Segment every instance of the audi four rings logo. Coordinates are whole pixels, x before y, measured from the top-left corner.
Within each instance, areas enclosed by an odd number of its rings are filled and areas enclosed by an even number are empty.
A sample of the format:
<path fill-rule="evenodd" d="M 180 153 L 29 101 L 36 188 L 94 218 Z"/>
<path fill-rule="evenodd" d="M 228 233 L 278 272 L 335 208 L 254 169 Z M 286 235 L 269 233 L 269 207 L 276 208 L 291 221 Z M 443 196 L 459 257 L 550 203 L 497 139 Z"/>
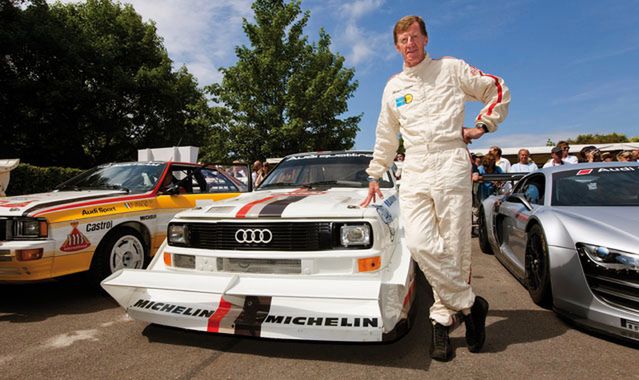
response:
<path fill-rule="evenodd" d="M 270 230 L 266 229 L 238 229 L 235 234 L 235 238 L 238 243 L 262 243 L 266 244 L 272 241 L 273 236 Z"/>

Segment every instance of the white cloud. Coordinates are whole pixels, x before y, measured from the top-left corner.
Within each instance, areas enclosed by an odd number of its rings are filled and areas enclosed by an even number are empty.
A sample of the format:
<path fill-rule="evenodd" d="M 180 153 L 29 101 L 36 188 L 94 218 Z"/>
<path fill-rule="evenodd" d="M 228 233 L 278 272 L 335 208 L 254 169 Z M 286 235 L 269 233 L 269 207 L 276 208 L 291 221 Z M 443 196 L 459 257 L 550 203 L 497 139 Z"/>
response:
<path fill-rule="evenodd" d="M 384 1 L 382 0 L 360 0 L 349 3 L 343 4 L 340 8 L 340 12 L 346 17 L 350 19 L 358 19 L 367 14 L 375 11 L 383 5 Z"/>
<path fill-rule="evenodd" d="M 244 36 L 242 28 L 242 17 L 248 18 L 252 15 L 251 0 L 237 0 L 230 2 L 220 2 L 204 0 L 177 1 L 169 0 L 129 0 L 138 13 L 140 13 L 145 21 L 151 20 L 155 21 L 159 35 L 163 37 L 166 49 L 177 67 L 184 64 L 198 79 L 201 86 L 210 84 L 222 78 L 217 68 L 231 64 L 234 59 L 234 48 L 242 43 Z"/>
<path fill-rule="evenodd" d="M 201 87 L 220 80 L 221 76 L 218 71 L 219 67 L 228 66 L 235 62 L 234 47 L 245 42 L 245 37 L 242 27 L 242 18 L 252 19 L 251 0 L 236 0 L 228 2 L 201 0 L 126 0 L 122 2 L 132 5 L 145 21 L 153 20 L 156 24 L 158 35 L 164 39 L 164 45 L 176 68 L 185 65 L 198 80 Z M 66 3 L 81 2 L 74 0 L 62 0 Z"/>
<path fill-rule="evenodd" d="M 361 19 L 378 11 L 384 4 L 384 0 L 358 0 L 350 3 L 342 4 L 337 7 L 327 6 L 336 9 L 336 16 L 345 21 L 339 29 L 335 31 L 336 41 L 336 45 L 342 50 L 346 52 L 345 55 L 348 65 L 365 65 L 370 58 L 381 56 L 385 58 L 390 54 L 380 54 L 380 50 L 385 46 L 392 47 L 388 42 L 388 34 L 385 30 L 383 34 L 360 27 Z"/>
<path fill-rule="evenodd" d="M 577 127 L 566 127 L 553 131 L 546 133 L 515 133 L 511 134 L 499 133 L 485 135 L 481 139 L 474 142 L 468 147 L 472 150 L 486 149 L 495 145 L 504 148 L 541 147 L 545 146 L 548 138 L 554 142 L 574 138 L 580 134 L 592 133 L 587 131 L 581 130 Z"/>

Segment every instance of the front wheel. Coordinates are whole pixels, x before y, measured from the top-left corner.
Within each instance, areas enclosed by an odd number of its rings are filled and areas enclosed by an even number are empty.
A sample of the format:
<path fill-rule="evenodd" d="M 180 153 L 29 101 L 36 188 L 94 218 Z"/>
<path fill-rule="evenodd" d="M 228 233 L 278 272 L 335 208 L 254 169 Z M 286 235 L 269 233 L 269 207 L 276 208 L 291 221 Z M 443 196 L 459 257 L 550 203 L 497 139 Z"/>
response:
<path fill-rule="evenodd" d="M 552 296 L 547 243 L 544 232 L 541 226 L 537 224 L 530 229 L 526 246 L 525 262 L 526 276 L 526 285 L 529 293 L 533 301 L 538 305 L 547 308 L 552 306 Z"/>
<path fill-rule="evenodd" d="M 140 269 L 144 267 L 148 256 L 146 247 L 139 233 L 133 229 L 129 228 L 121 228 L 121 229 L 107 236 L 95 253 L 92 262 L 90 274 L 93 280 L 98 283 L 110 275 L 118 270 L 126 268 L 133 269 Z"/>
<path fill-rule="evenodd" d="M 493 254 L 492 248 L 488 239 L 488 231 L 485 218 L 484 208 L 480 207 L 478 219 L 478 235 L 480 248 L 482 252 L 489 255 Z"/>

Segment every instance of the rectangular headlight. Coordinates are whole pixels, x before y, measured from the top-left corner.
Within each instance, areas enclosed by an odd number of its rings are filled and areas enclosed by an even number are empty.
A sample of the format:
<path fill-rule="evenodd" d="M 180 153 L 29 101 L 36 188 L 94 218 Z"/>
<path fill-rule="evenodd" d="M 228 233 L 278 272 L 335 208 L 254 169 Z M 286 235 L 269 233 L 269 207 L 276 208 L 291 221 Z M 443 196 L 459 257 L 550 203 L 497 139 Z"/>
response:
<path fill-rule="evenodd" d="M 167 237 L 169 244 L 187 245 L 188 241 L 188 229 L 186 225 L 175 224 L 171 224 L 168 228 Z"/>
<path fill-rule="evenodd" d="M 48 226 L 46 220 L 37 219 L 29 218 L 23 219 L 16 219 L 14 223 L 15 223 L 15 238 L 42 238 L 47 237 L 48 233 Z"/>
<path fill-rule="evenodd" d="M 367 224 L 362 224 L 358 225 L 342 225 L 340 228 L 340 241 L 341 245 L 345 247 L 354 246 L 366 246 L 370 245 L 370 237 L 371 235 L 370 230 L 370 226 Z"/>

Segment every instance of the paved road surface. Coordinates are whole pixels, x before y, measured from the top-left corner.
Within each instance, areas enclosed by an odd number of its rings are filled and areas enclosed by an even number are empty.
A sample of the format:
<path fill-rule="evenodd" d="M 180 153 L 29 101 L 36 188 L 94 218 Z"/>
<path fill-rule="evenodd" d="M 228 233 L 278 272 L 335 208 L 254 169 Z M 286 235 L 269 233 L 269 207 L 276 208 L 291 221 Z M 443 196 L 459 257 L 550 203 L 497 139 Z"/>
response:
<path fill-rule="evenodd" d="M 205 334 L 157 326 L 130 320 L 112 300 L 88 288 L 76 279 L 22 286 L 0 284 L 0 378 L 14 379 L 91 378 L 187 379 L 236 378 L 286 379 L 405 378 L 510 378 L 522 376 L 540 378 L 639 378 L 639 349 L 600 338 L 575 329 L 549 311 L 534 305 L 523 288 L 493 257 L 481 254 L 475 238 L 473 249 L 474 260 L 473 281 L 476 291 L 489 300 L 491 307 L 487 323 L 488 339 L 483 353 L 471 355 L 466 347 L 462 328 L 453 333 L 456 358 L 447 364 L 431 361 L 427 352 L 430 329 L 426 324 L 426 312 L 420 311 L 413 329 L 400 340 L 387 344 L 343 344 L 264 340 Z M 424 287 L 419 296 L 419 307 L 425 311 L 429 298 Z"/>

